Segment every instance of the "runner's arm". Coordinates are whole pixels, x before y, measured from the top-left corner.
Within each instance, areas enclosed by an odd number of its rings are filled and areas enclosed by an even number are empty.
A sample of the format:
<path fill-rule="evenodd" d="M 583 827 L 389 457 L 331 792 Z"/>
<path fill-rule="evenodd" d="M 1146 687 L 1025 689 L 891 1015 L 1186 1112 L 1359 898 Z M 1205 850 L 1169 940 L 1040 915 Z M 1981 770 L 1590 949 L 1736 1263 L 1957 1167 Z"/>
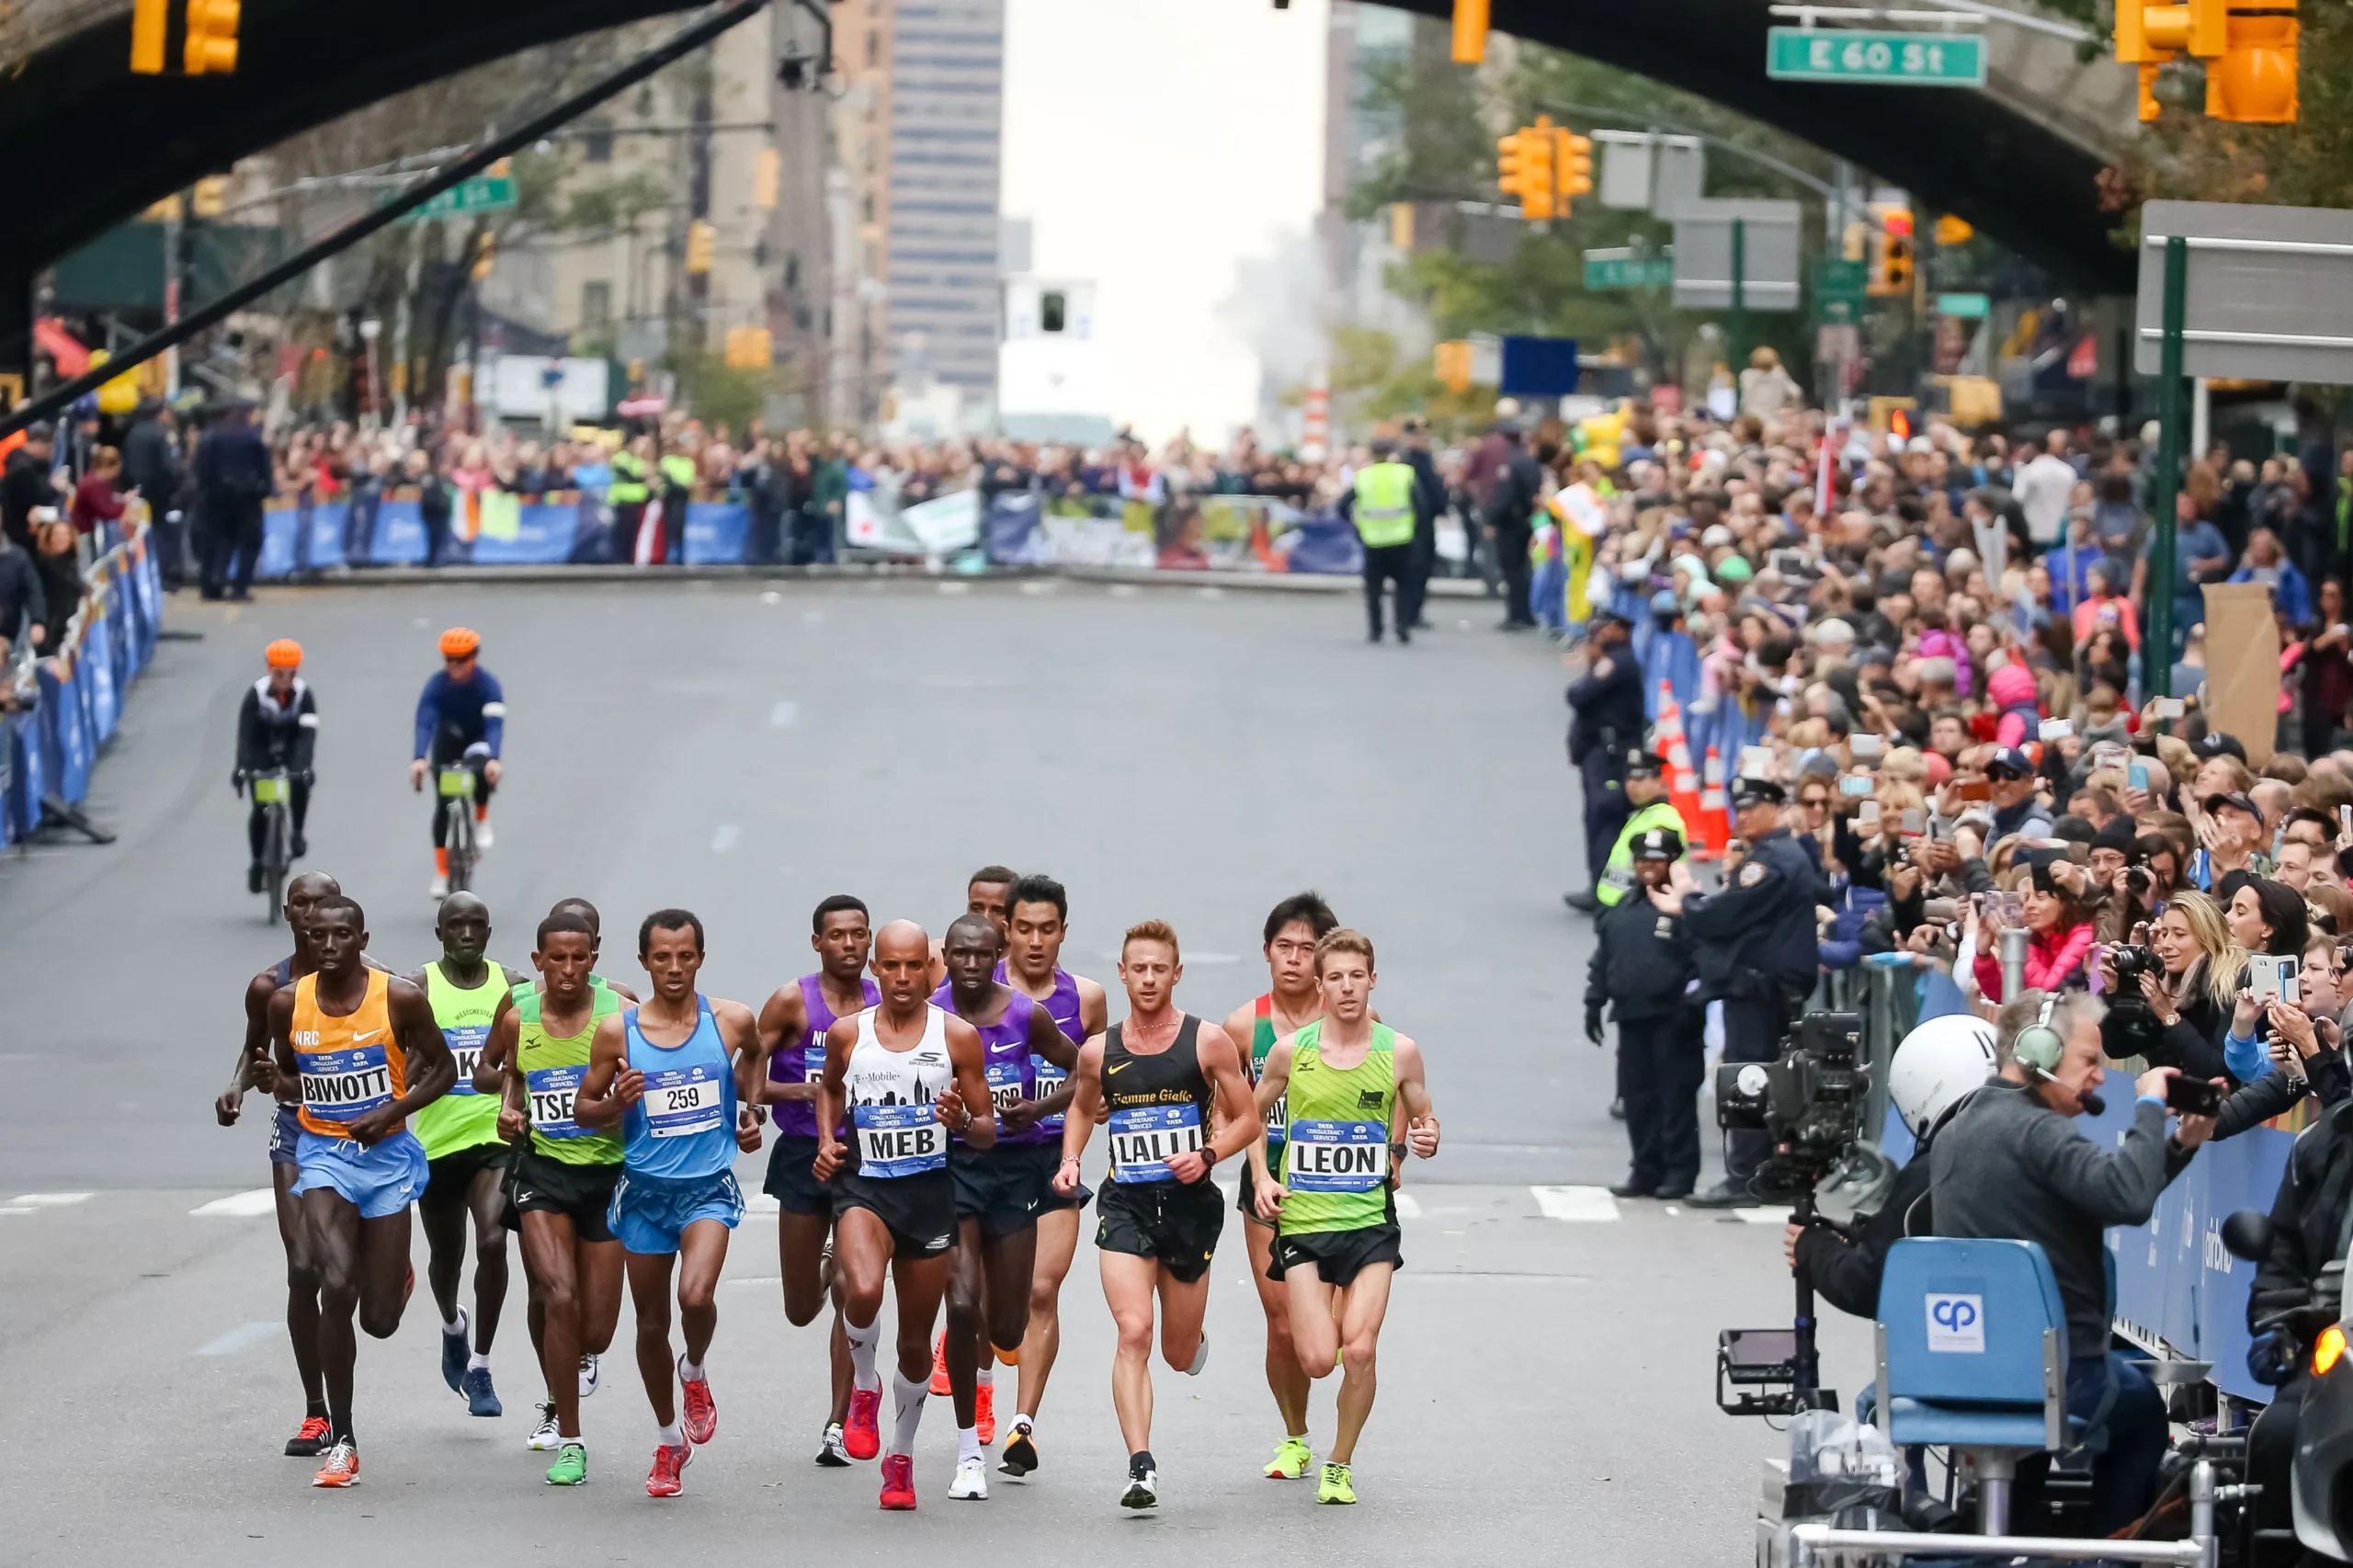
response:
<path fill-rule="evenodd" d="M 767 1057 L 756 1019 L 749 1008 L 732 1001 L 713 1001 L 713 1019 L 733 1058 L 738 1101 L 737 1142 L 740 1149 L 747 1153 L 758 1150 L 762 1140 L 761 1126 L 765 1119 L 761 1098 L 762 1084 L 766 1077 Z"/>
<path fill-rule="evenodd" d="M 1018 1102 L 999 1115 L 1001 1131 L 1029 1127 L 1046 1118 L 1067 1111 L 1075 1091 L 1075 1080 L 1073 1075 L 1079 1051 L 1042 1006 L 1032 1007 L 1029 1033 L 1029 1050 L 1063 1070 L 1065 1075 L 1062 1086 L 1041 1098 Z"/>
<path fill-rule="evenodd" d="M 805 1007 L 800 985 L 790 982 L 774 992 L 759 1012 L 757 1026 L 766 1060 L 772 1061 L 786 1040 L 799 1037 L 807 1029 Z M 814 1102 L 819 1085 L 815 1082 L 782 1083 L 765 1074 L 760 1089 L 761 1103 Z"/>
<path fill-rule="evenodd" d="M 1269 1049 L 1253 1094 L 1257 1115 L 1258 1135 L 1245 1150 L 1258 1216 L 1272 1221 L 1288 1191 L 1272 1176 L 1270 1147 L 1266 1133 L 1265 1119 L 1274 1101 L 1286 1092 L 1295 1035 L 1288 1034 L 1279 1038 Z"/>
<path fill-rule="evenodd" d="M 642 1074 L 626 1067 L 626 1039 L 620 1015 L 613 1013 L 598 1022 L 592 1040 L 590 1062 L 575 1093 L 574 1119 L 577 1125 L 602 1128 L 618 1126 L 628 1106 L 642 1095 Z"/>
<path fill-rule="evenodd" d="M 290 985 L 279 990 L 269 998 L 266 1010 L 267 1039 L 273 1067 L 282 1081 L 300 1085 L 298 1060 L 290 1043 L 290 1030 L 296 988 Z"/>
<path fill-rule="evenodd" d="M 961 1132 L 969 1150 L 983 1151 L 995 1146 L 997 1135 L 994 1101 L 986 1078 L 983 1050 L 977 1030 L 965 1021 L 951 1016 L 945 1020 L 945 1035 L 954 1077 L 952 1090 L 943 1090 L 935 1108 L 940 1121 Z M 961 1127 L 953 1118 L 959 1110 L 962 1113 Z"/>
<path fill-rule="evenodd" d="M 244 1002 L 247 1027 L 227 1086 L 215 1100 L 216 1119 L 222 1126 L 233 1126 L 240 1116 L 244 1095 L 267 1060 L 269 1004 L 277 992 L 274 974 L 267 972 L 256 976 L 248 984 Z"/>
<path fill-rule="evenodd" d="M 407 1057 L 408 1070 L 404 1095 L 381 1110 L 388 1123 L 405 1118 L 448 1094 L 457 1083 L 457 1066 L 423 989 L 395 979 L 388 984 L 387 1013 L 392 1031 Z"/>
<path fill-rule="evenodd" d="M 1435 1157 L 1439 1142 L 1439 1125 L 1427 1087 L 1424 1059 L 1415 1041 L 1402 1035 L 1395 1038 L 1393 1057 L 1398 1101 L 1406 1112 L 1406 1144 L 1414 1154 L 1426 1159 Z"/>
<path fill-rule="evenodd" d="M 519 1012 L 508 1005 L 496 1013 L 478 1063 L 477 1083 L 483 1092 L 492 1092 L 482 1081 L 483 1072 L 494 1073 L 501 1101 L 498 1122 L 499 1137 L 509 1142 L 518 1141 L 528 1133 L 527 1083 L 518 1061 Z"/>
<path fill-rule="evenodd" d="M 1074 1092 L 1063 1131 L 1062 1165 L 1053 1182 L 1057 1189 L 1066 1195 L 1077 1188 L 1080 1160 L 1102 1108 L 1101 1068 L 1105 1035 L 1098 1033 L 1092 1035 L 1081 1050 L 1069 1079 Z"/>
<path fill-rule="evenodd" d="M 846 1068 L 857 1040 L 858 1023 L 855 1017 L 837 1019 L 826 1031 L 826 1059 L 816 1095 L 819 1149 L 811 1167 L 818 1182 L 827 1182 L 846 1164 L 845 1146 L 837 1140 L 836 1131 L 847 1121 Z"/>

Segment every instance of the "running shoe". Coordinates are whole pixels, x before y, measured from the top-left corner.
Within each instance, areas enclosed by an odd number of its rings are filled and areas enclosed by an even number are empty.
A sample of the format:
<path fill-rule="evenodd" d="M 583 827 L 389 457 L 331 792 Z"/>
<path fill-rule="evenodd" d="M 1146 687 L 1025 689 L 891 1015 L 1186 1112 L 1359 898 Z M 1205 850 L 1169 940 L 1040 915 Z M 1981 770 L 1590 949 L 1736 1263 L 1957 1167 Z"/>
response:
<path fill-rule="evenodd" d="M 880 1451 L 879 1419 L 881 1392 L 854 1389 L 843 1434 L 846 1450 L 852 1459 L 860 1460 L 872 1460 Z"/>
<path fill-rule="evenodd" d="M 330 1424 L 324 1417 L 306 1415 L 297 1432 L 286 1444 L 284 1453 L 290 1457 L 316 1457 L 328 1447 L 331 1431 Z"/>
<path fill-rule="evenodd" d="M 1002 1453 L 1000 1468 L 1001 1472 L 1022 1477 L 1039 1467 L 1040 1459 L 1031 1425 L 1027 1417 L 1017 1416 Z"/>
<path fill-rule="evenodd" d="M 447 898 L 449 891 L 449 881 L 446 874 L 437 872 L 429 884 L 428 896 L 438 901 Z"/>
<path fill-rule="evenodd" d="M 487 815 L 478 816 L 474 835 L 475 846 L 478 851 L 486 852 L 494 847 L 494 835 Z"/>
<path fill-rule="evenodd" d="M 570 1486 L 585 1484 L 587 1479 L 585 1446 L 576 1441 L 566 1441 L 559 1449 L 557 1461 L 546 1471 L 546 1480 L 551 1485 Z"/>
<path fill-rule="evenodd" d="M 348 1486 L 356 1481 L 359 1468 L 355 1444 L 348 1437 L 336 1441 L 326 1452 L 324 1462 L 313 1478 L 313 1487 L 338 1488 Z"/>
<path fill-rule="evenodd" d="M 553 1402 L 535 1404 L 540 1418 L 527 1437 L 527 1448 L 533 1451 L 557 1451 L 562 1442 Z"/>
<path fill-rule="evenodd" d="M 852 1465 L 853 1460 L 844 1441 L 844 1429 L 840 1423 L 833 1423 L 825 1427 L 822 1440 L 821 1449 L 814 1461 L 818 1466 L 829 1468 L 847 1468 Z"/>
<path fill-rule="evenodd" d="M 674 1447 L 665 1444 L 658 1446 L 646 1483 L 648 1495 L 659 1497 L 678 1495 L 683 1491 L 682 1471 L 693 1456 L 691 1445 Z"/>
<path fill-rule="evenodd" d="M 892 1455 L 883 1459 L 881 1466 L 882 1483 L 880 1497 L 880 1508 L 888 1511 L 909 1511 L 916 1508 L 917 1503 L 913 1483 L 913 1462 L 910 1455 Z"/>
<path fill-rule="evenodd" d="M 960 1459 L 948 1495 L 951 1500 L 986 1500 L 985 1460 L 978 1456 Z"/>
<path fill-rule="evenodd" d="M 993 1407 L 993 1383 L 980 1383 L 976 1389 L 975 1423 L 979 1441 L 984 1448 L 995 1445 L 996 1432 L 996 1424 Z"/>
<path fill-rule="evenodd" d="M 585 1399 L 597 1392 L 601 1379 L 601 1365 L 599 1356 L 588 1352 L 580 1358 L 578 1379 L 579 1397 Z"/>
<path fill-rule="evenodd" d="M 688 1381 L 683 1375 L 684 1361 L 682 1357 L 679 1362 L 683 1398 L 682 1426 L 690 1442 L 697 1445 L 707 1444 L 715 1435 L 717 1423 L 716 1407 L 707 1379 Z"/>
<path fill-rule="evenodd" d="M 444 1324 L 440 1337 L 440 1370 L 451 1392 L 464 1393 L 464 1377 L 468 1368 L 469 1351 L 466 1312 L 460 1308 L 457 1327 L 453 1330 Z"/>
<path fill-rule="evenodd" d="M 491 1371 L 487 1367 L 470 1368 L 464 1372 L 461 1391 L 468 1400 L 470 1415 L 479 1417 L 497 1417 L 503 1415 L 503 1407 L 494 1389 Z"/>
<path fill-rule="evenodd" d="M 949 1395 L 951 1392 L 951 1383 L 944 1354 L 945 1334 L 943 1330 L 935 1341 L 935 1359 L 929 1385 L 929 1393 L 938 1396 Z"/>
<path fill-rule="evenodd" d="M 1328 1462 L 1324 1465 L 1317 1493 L 1317 1503 L 1323 1504 L 1353 1505 L 1358 1501 L 1353 1490 L 1351 1465 Z"/>
<path fill-rule="evenodd" d="M 1263 1473 L 1267 1479 L 1286 1480 L 1302 1479 L 1314 1464 L 1313 1458 L 1308 1444 L 1302 1438 L 1287 1437 L 1279 1447 L 1273 1459 L 1266 1467 Z"/>
<path fill-rule="evenodd" d="M 1155 1507 L 1157 1504 L 1156 1473 L 1148 1454 L 1139 1454 L 1131 1459 L 1129 1474 L 1120 1501 L 1121 1506 L 1134 1511 Z"/>
<path fill-rule="evenodd" d="M 1198 1377 L 1205 1369 L 1209 1358 L 1209 1346 L 1204 1331 L 1198 1344 L 1196 1356 L 1188 1366 L 1183 1369 L 1185 1375 Z"/>

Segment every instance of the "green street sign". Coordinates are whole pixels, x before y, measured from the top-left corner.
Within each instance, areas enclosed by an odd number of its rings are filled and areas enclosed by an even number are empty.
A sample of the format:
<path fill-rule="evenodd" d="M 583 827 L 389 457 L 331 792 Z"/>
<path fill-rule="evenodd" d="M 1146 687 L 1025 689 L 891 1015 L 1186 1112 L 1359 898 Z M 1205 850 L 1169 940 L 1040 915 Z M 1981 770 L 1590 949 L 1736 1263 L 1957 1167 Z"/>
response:
<path fill-rule="evenodd" d="M 1587 291 L 1611 291 L 1647 288 L 1664 288 L 1672 286 L 1674 264 L 1672 255 L 1639 255 L 1628 248 L 1585 251 L 1584 255 L 1584 286 Z"/>
<path fill-rule="evenodd" d="M 1935 314 L 1961 319 L 1984 319 L 1990 312 L 1990 297 L 1983 292 L 1954 292 L 1937 295 L 1935 304 Z"/>
<path fill-rule="evenodd" d="M 1873 31 L 1775 27 L 1768 30 L 1768 76 L 1772 79 L 1859 84 L 1983 87 L 1988 80 L 1984 42 L 1981 37 L 1959 34 Z"/>
<path fill-rule="evenodd" d="M 1816 296 L 1814 317 L 1820 324 L 1850 325 L 1858 324 L 1861 318 L 1862 306 L 1860 299 L 1844 296 Z"/>
<path fill-rule="evenodd" d="M 1866 288 L 1866 268 L 1863 263 L 1833 256 L 1817 261 L 1813 282 L 1814 317 L 1820 324 L 1850 325 L 1859 322 L 1863 314 Z"/>
<path fill-rule="evenodd" d="M 517 205 L 516 180 L 510 176 L 475 176 L 434 197 L 404 215 L 403 222 L 416 222 L 461 216 L 484 211 L 510 209 Z"/>

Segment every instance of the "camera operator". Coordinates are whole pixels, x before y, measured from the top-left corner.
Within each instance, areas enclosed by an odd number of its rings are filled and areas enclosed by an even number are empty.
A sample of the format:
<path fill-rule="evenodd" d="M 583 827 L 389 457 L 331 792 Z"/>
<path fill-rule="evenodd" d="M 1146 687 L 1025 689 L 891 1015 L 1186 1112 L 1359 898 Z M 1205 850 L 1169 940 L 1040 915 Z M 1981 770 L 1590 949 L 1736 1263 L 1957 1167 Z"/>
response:
<path fill-rule="evenodd" d="M 1600 915 L 1586 994 L 1585 1033 L 1596 1046 L 1603 1043 L 1603 1006 L 1612 1004 L 1618 1027 L 1617 1094 L 1624 1106 L 1632 1162 L 1627 1181 L 1608 1188 L 1618 1198 L 1654 1197 L 1675 1201 L 1688 1197 L 1698 1181 L 1700 1156 L 1696 1099 L 1704 1074 L 1704 1013 L 1694 994 L 1693 944 L 1682 917 L 1682 893 L 1693 884 L 1682 863 L 1685 844 L 1672 828 L 1650 828 L 1636 836 L 1631 850 L 1636 889 Z"/>
<path fill-rule="evenodd" d="M 2103 1047 L 2110 1058 L 2142 1057 L 2152 1066 L 2173 1066 L 2193 1078 L 2211 1079 L 2226 1072 L 2222 1039 L 2245 975 L 2246 954 L 2232 936 L 2221 910 L 2207 895 L 2191 891 L 2177 894 L 2146 930 L 2146 943 L 2112 947 L 2100 960 L 2104 992 L 2113 999 L 2101 1025 Z"/>
<path fill-rule="evenodd" d="M 2065 1382 L 2068 1412 L 2086 1422 L 2083 1447 L 2093 1456 L 2092 1533 L 2106 1536 L 2142 1516 L 2153 1503 L 2167 1435 L 2165 1405 L 2145 1375 L 2125 1358 L 2111 1354 L 2103 1230 L 2145 1223 L 2159 1195 L 2214 1130 L 2211 1117 L 2184 1115 L 2173 1137 L 2166 1136 L 2166 1094 L 2175 1068 L 2153 1068 L 2138 1080 L 2134 1123 L 2113 1149 L 2075 1131 L 2072 1118 L 2103 1108 L 2095 1089 L 2104 1074 L 2097 1002 L 2084 994 L 2028 991 L 2003 1006 L 1997 1020 L 1997 1076 L 1957 1111 L 1930 1150 L 1934 1231 L 1941 1236 L 2017 1239 L 2038 1243 L 2049 1261 L 2063 1302 L 2072 1354 Z M 2022 1483 L 2020 1510 L 2030 1502 Z"/>
<path fill-rule="evenodd" d="M 1684 916 L 1694 943 L 1702 999 L 1722 1003 L 1725 1062 L 1765 1062 L 1777 1059 L 1787 1025 L 1816 981 L 1819 959 L 1814 911 L 1826 894 L 1817 866 L 1781 822 L 1785 793 L 1779 783 L 1744 777 L 1733 785 L 1734 825 L 1745 846 L 1737 861 L 1729 862 L 1722 891 L 1685 896 Z M 1728 1133 L 1725 1180 L 1688 1200 L 1699 1208 L 1726 1208 L 1749 1201 L 1751 1180 L 1770 1151 L 1770 1138 L 1762 1131 L 1738 1130 Z"/>

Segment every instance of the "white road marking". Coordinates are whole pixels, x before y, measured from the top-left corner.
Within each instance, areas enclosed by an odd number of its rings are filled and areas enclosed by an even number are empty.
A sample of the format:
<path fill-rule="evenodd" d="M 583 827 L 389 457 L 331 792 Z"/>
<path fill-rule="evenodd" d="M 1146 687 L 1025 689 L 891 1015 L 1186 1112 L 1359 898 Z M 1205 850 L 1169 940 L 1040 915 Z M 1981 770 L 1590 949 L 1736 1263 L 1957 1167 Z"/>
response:
<path fill-rule="evenodd" d="M 791 727 L 797 720 L 797 702 L 792 700 L 779 700 L 772 706 L 769 722 L 772 727 Z"/>
<path fill-rule="evenodd" d="M 1403 1191 L 1392 1194 L 1396 1214 L 1401 1220 L 1421 1218 L 1424 1210 L 1415 1197 Z"/>
<path fill-rule="evenodd" d="M 28 1206 L 0 1206 L 0 1215 L 29 1214 L 38 1211 Z"/>
<path fill-rule="evenodd" d="M 1050 595 L 1057 592 L 1060 585 L 1057 581 L 1032 579 L 1023 581 L 1020 586 L 1020 593 L 1033 597 Z"/>
<path fill-rule="evenodd" d="M 258 1218 L 274 1215 L 276 1207 L 276 1194 L 273 1187 L 244 1191 L 209 1201 L 188 1211 L 195 1217 L 239 1218 Z"/>
<path fill-rule="evenodd" d="M 1203 599 L 1222 599 L 1225 596 L 1225 590 L 1219 586 L 1211 585 L 1201 587 L 1197 590 L 1197 597 Z"/>
<path fill-rule="evenodd" d="M 734 849 L 740 836 L 739 824 L 720 824 L 714 831 L 710 846 L 712 853 L 724 853 Z"/>
<path fill-rule="evenodd" d="M 1142 590 L 1135 585 L 1120 583 L 1112 585 L 1109 589 L 1110 597 L 1125 598 L 1138 597 Z"/>
<path fill-rule="evenodd" d="M 942 582 L 937 585 L 937 590 L 939 594 L 953 596 L 969 594 L 972 590 L 972 584 L 964 582 Z"/>
<path fill-rule="evenodd" d="M 759 602 L 766 604 L 772 604 L 780 603 L 783 595 L 775 590 L 767 590 L 758 596 Z"/>
<path fill-rule="evenodd" d="M 70 1206 L 86 1201 L 94 1195 L 90 1192 L 23 1193 L 7 1200 L 10 1205 L 32 1208 L 48 1208 Z"/>
<path fill-rule="evenodd" d="M 723 1287 L 756 1285 L 776 1285 L 780 1283 L 780 1276 L 758 1276 L 756 1277 L 732 1277 L 724 1278 L 720 1282 Z"/>
<path fill-rule="evenodd" d="M 778 1198 L 763 1191 L 749 1195 L 745 1198 L 745 1208 L 746 1213 L 774 1214 L 779 1211 L 780 1206 Z"/>
<path fill-rule="evenodd" d="M 1733 1210 L 1733 1216 L 1745 1223 L 1779 1227 L 1790 1223 L 1793 1217 L 1791 1210 L 1762 1207 L 1739 1207 Z"/>
<path fill-rule="evenodd" d="M 235 1354 L 284 1333 L 283 1321 L 255 1321 L 239 1325 L 199 1347 L 194 1353 L 199 1356 L 226 1356 Z"/>
<path fill-rule="evenodd" d="M 1544 1218 L 1567 1221 L 1618 1221 L 1621 1217 L 1618 1203 L 1606 1187 L 1575 1186 L 1536 1186 L 1529 1188 Z"/>

